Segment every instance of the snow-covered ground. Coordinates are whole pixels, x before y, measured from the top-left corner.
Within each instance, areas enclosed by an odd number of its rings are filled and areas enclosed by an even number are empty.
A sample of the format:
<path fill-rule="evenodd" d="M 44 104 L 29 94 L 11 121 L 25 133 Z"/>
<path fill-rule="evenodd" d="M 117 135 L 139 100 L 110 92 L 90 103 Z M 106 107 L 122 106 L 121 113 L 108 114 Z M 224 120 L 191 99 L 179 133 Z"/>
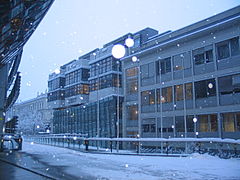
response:
<path fill-rule="evenodd" d="M 111 179 L 124 180 L 128 179 L 135 180 L 173 180 L 177 179 L 186 180 L 190 179 L 191 180 L 240 180 L 240 159 L 221 159 L 217 157 L 213 157 L 208 155 L 204 155 L 194 154 L 188 157 L 163 157 L 141 156 L 94 154 L 84 153 L 68 149 L 25 142 L 23 146 L 23 152 L 32 156 L 36 156 L 40 162 L 47 164 L 46 173 L 51 171 L 55 167 L 62 166 L 62 173 L 66 178 L 69 176 L 87 179 Z"/>

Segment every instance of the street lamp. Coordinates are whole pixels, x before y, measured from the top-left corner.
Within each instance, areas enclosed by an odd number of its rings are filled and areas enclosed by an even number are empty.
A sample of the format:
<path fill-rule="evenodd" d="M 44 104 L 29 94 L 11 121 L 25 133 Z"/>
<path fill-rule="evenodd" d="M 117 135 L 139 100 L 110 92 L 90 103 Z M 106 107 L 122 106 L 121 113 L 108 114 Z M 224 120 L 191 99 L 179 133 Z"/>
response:
<path fill-rule="evenodd" d="M 125 41 L 125 45 L 126 46 L 122 45 L 123 44 L 117 44 L 112 47 L 112 56 L 116 59 L 118 59 L 116 63 L 117 65 L 117 123 L 116 121 L 117 129 L 117 138 L 119 138 L 120 134 L 120 121 L 119 123 L 120 115 L 120 101 L 119 97 L 120 83 L 120 63 L 119 59 L 123 58 L 125 56 L 126 52 L 126 50 L 125 46 L 130 48 L 131 47 L 134 45 L 134 40 L 132 38 L 128 37 Z M 117 141 L 117 152 L 119 149 L 119 141 Z M 134 58 L 134 61 L 137 61 L 137 58 Z"/>
<path fill-rule="evenodd" d="M 193 119 L 194 124 L 194 128 L 195 138 L 197 137 L 198 133 L 197 131 L 196 133 L 197 125 L 196 127 L 197 119 L 195 116 Z"/>
<path fill-rule="evenodd" d="M 100 109 L 99 96 L 100 83 L 99 76 L 100 70 L 99 63 L 95 64 L 97 65 L 97 83 L 98 81 L 97 86 L 98 84 L 97 89 L 97 135 L 98 139 L 100 135 L 100 129 L 99 131 L 100 125 L 100 111 L 99 113 Z M 97 141 L 97 150 L 99 150 L 99 141 Z"/>

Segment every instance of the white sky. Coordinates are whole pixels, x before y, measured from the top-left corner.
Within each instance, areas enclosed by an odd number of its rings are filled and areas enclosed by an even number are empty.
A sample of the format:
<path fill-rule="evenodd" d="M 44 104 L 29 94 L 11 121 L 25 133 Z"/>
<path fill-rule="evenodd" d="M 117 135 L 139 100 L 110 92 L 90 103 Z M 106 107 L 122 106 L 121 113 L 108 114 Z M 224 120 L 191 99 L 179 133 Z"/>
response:
<path fill-rule="evenodd" d="M 169 30 L 175 30 L 191 24 L 219 13 L 236 6 L 240 4 L 240 0 L 86 0 L 56 0 L 35 32 L 25 46 L 20 69 L 23 75 L 20 95 L 19 100 L 25 100 L 36 97 L 38 92 L 44 92 L 47 88 L 48 75 L 60 66 L 96 48 L 100 48 L 105 44 L 129 32 L 134 33 L 147 27 L 153 28 L 159 31 L 160 33 Z"/>

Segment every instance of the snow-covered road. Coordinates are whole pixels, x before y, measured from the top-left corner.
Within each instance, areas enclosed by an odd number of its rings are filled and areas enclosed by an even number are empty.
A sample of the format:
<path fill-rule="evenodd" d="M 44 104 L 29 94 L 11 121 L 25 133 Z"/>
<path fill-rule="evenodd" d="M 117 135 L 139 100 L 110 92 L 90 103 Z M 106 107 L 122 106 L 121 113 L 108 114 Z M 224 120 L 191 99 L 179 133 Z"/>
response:
<path fill-rule="evenodd" d="M 25 142 L 23 148 L 23 154 L 30 156 L 35 160 L 35 164 L 45 164 L 39 170 L 52 174 L 56 174 L 63 177 L 60 179 L 111 179 L 124 180 L 128 179 L 135 180 L 173 180 L 177 179 L 186 180 L 190 179 L 193 180 L 216 180 L 240 180 L 240 159 L 222 159 L 206 155 L 193 154 L 192 156 L 179 158 L 180 157 L 162 157 L 140 156 L 118 155 L 94 154 L 90 154 L 62 148 Z"/>

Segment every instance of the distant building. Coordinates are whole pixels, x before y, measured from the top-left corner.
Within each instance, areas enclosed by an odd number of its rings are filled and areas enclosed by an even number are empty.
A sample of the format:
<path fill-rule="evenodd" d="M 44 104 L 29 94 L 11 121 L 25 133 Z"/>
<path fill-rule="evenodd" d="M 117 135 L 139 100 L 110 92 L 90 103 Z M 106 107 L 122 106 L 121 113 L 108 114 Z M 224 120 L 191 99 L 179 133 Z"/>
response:
<path fill-rule="evenodd" d="M 51 130 L 52 110 L 48 109 L 47 102 L 47 94 L 42 94 L 35 97 L 37 98 L 32 99 L 19 103 L 17 103 L 10 108 L 6 115 L 6 121 L 8 121 L 12 118 L 17 116 L 18 118 L 18 122 L 17 131 L 18 133 L 29 134 L 37 134 L 40 132 L 46 132 L 47 130 Z"/>
<path fill-rule="evenodd" d="M 21 75 L 18 69 L 20 64 L 23 51 L 23 47 L 36 29 L 40 23 L 54 1 L 54 0 L 35 1 L 29 0 L 1 0 L 0 3 L 0 68 L 0 135 L 3 131 L 3 126 L 5 123 L 5 114 L 9 109 L 16 101 L 20 93 Z"/>
<path fill-rule="evenodd" d="M 161 137 L 165 138 L 178 137 L 205 137 L 240 138 L 240 45 L 240 12 L 240 6 L 178 30 L 170 31 L 160 34 L 154 29 L 148 28 L 133 34 L 129 33 L 105 45 L 101 49 L 97 49 L 61 67 L 60 74 L 50 74 L 49 81 L 48 104 L 54 108 L 53 125 L 53 133 L 82 133 L 92 137 Z M 116 44 L 125 45 L 126 38 L 133 38 L 134 46 L 129 48 L 125 46 L 126 54 L 121 60 L 114 59 L 111 53 L 112 47 Z M 145 144 L 142 146 L 152 146 L 152 144 Z M 90 76 L 86 75 L 90 68 Z"/>

